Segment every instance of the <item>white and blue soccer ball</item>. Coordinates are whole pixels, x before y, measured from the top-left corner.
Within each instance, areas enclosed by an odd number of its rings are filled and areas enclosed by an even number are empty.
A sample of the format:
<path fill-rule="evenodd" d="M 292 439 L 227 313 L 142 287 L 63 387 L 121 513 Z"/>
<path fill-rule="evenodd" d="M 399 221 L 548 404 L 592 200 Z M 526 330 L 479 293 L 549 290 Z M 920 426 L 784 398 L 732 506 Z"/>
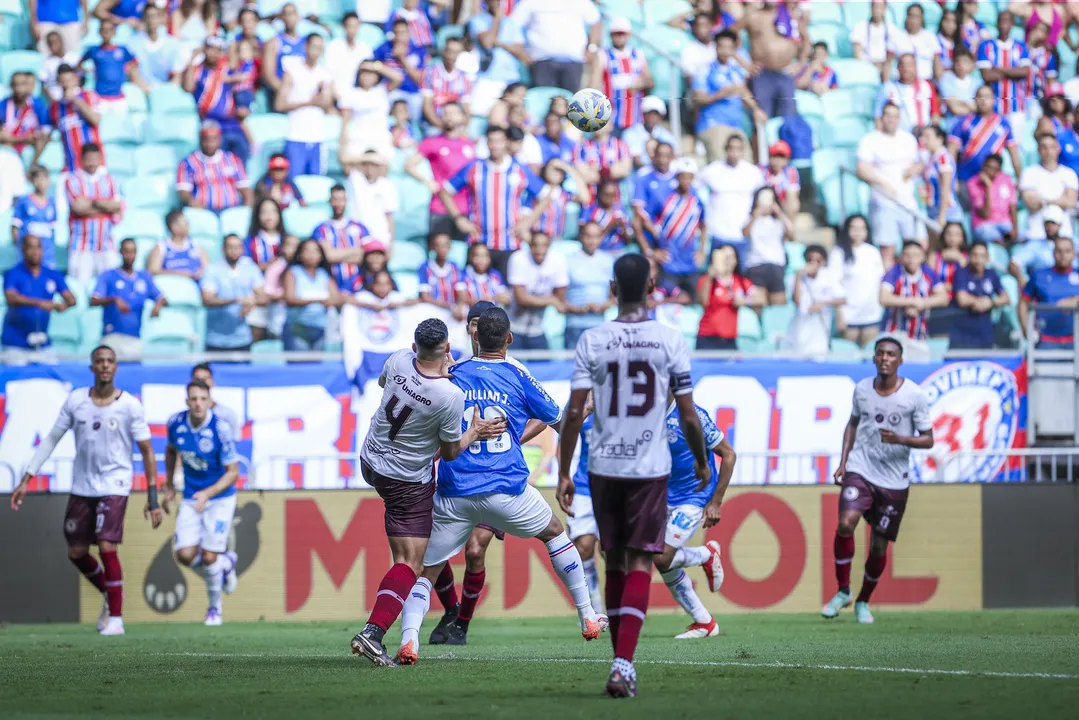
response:
<path fill-rule="evenodd" d="M 601 129 L 609 123 L 614 113 L 610 99 L 603 93 L 593 88 L 585 88 L 574 94 L 569 103 L 568 118 L 573 125 L 583 132 L 595 132 Z"/>

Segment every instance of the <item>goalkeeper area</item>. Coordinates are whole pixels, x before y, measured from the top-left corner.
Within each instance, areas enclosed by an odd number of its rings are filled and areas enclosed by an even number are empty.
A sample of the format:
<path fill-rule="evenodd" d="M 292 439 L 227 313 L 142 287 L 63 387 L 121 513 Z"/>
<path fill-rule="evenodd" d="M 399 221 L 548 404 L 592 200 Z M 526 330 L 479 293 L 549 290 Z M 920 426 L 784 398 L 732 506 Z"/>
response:
<path fill-rule="evenodd" d="M 348 641 L 363 621 L 310 623 L 234 623 L 214 628 L 191 624 L 131 624 L 125 637 L 99 637 L 91 624 L 0 627 L 0 718 L 325 718 L 329 717 L 548 718 L 788 718 L 833 720 L 845 716 L 899 718 L 1072 718 L 1079 701 L 1079 611 L 881 612 L 874 627 L 859 626 L 848 611 L 832 622 L 815 615 L 745 614 L 718 617 L 723 633 L 715 639 L 677 641 L 672 637 L 684 627 L 683 616 L 650 614 L 638 650 L 639 698 L 619 701 L 603 696 L 611 655 L 609 640 L 584 644 L 573 618 L 489 619 L 477 616 L 465 647 L 423 646 L 419 666 L 379 669 L 349 653 Z M 425 641 L 438 616 L 431 613 L 421 635 Z M 393 645 L 399 632 L 395 627 L 386 637 Z"/>

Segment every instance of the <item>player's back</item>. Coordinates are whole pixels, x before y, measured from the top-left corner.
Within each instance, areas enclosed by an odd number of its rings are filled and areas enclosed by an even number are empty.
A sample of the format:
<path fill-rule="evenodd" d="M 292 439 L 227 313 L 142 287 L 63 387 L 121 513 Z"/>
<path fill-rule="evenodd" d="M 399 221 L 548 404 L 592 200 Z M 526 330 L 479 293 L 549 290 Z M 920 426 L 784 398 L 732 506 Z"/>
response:
<path fill-rule="evenodd" d="M 445 496 L 463 496 L 490 493 L 518 494 L 524 490 L 529 473 L 520 440 L 528 421 L 534 418 L 549 424 L 557 422 L 561 417 L 561 409 L 522 365 L 511 359 L 483 359 L 474 357 L 452 367 L 453 383 L 464 392 L 463 424 L 465 428 L 472 420 L 474 408 L 478 408 L 481 417 L 490 420 L 505 417 L 508 429 L 497 438 L 473 443 L 467 450 L 452 461 L 443 463 L 439 470 L 439 492 Z"/>
<path fill-rule="evenodd" d="M 653 320 L 622 322 L 614 320 L 585 331 L 578 343 L 572 389 L 592 388 L 595 408 L 589 460 L 589 472 L 607 477 L 644 480 L 664 478 L 670 474 L 671 458 L 667 443 L 666 424 L 668 389 L 678 394 L 691 392 L 689 349 L 680 332 Z"/>
<path fill-rule="evenodd" d="M 191 498 L 195 492 L 211 487 L 226 473 L 226 466 L 236 461 L 234 431 L 230 423 L 214 411 L 210 411 L 209 415 L 198 428 L 194 427 L 189 412 L 185 410 L 175 414 L 169 419 L 167 427 L 169 444 L 177 450 L 182 461 L 184 474 L 184 498 Z M 234 483 L 215 497 L 225 497 L 236 494 L 236 487 Z"/>
<path fill-rule="evenodd" d="M 711 473 L 711 480 L 703 490 L 697 491 L 700 482 L 695 473 L 695 458 L 681 428 L 680 412 L 673 401 L 668 407 L 666 419 L 668 443 L 672 460 L 672 469 L 668 484 L 668 506 L 693 505 L 703 507 L 710 500 L 718 483 L 718 475 L 713 450 L 724 440 L 724 435 L 715 425 L 706 411 L 698 405 L 694 406 L 702 428 L 708 453 L 708 462 Z"/>
<path fill-rule="evenodd" d="M 117 399 L 102 408 L 93 402 L 90 388 L 80 388 L 71 392 L 61 410 L 58 423 L 74 431 L 76 454 L 73 465 L 73 477 L 72 494 L 93 497 L 109 495 L 128 495 L 131 489 L 133 470 L 133 455 L 136 441 L 148 440 L 150 436 L 141 402 L 129 393 L 121 391 Z"/>
<path fill-rule="evenodd" d="M 852 416 L 857 415 L 859 419 L 855 442 L 848 458 L 846 470 L 860 475 L 873 484 L 886 488 L 901 489 L 909 487 L 910 448 L 904 445 L 883 443 L 880 434 L 882 430 L 890 430 L 898 435 L 913 436 L 916 430 L 926 432 L 931 426 L 926 393 L 917 383 L 909 379 L 900 379 L 901 385 L 890 395 L 880 395 L 874 385 L 874 377 L 860 380 L 855 387 L 852 404 Z"/>
<path fill-rule="evenodd" d="M 387 360 L 380 379 L 384 386 L 382 398 L 373 418 L 361 452 L 361 459 L 376 472 L 386 477 L 407 482 L 427 482 L 433 479 L 432 461 L 443 440 L 449 442 L 460 439 L 463 413 L 463 393 L 445 377 L 425 375 L 417 368 L 413 351 L 403 350 L 395 353 Z"/>

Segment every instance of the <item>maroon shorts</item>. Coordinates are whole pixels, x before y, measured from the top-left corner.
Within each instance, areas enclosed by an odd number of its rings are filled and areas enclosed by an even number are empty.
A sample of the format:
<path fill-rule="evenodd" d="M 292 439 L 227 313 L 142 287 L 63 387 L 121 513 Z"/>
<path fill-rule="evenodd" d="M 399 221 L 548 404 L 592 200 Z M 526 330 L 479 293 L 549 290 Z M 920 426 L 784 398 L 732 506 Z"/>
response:
<path fill-rule="evenodd" d="M 593 509 L 599 532 L 601 547 L 604 552 L 625 548 L 646 552 L 658 553 L 664 551 L 667 520 L 667 478 L 642 480 L 609 477 L 589 473 Z"/>
<path fill-rule="evenodd" d="M 127 501 L 127 496 L 116 495 L 97 497 L 70 495 L 64 517 L 64 532 L 68 546 L 89 546 L 102 541 L 117 543 L 122 542 Z"/>
<path fill-rule="evenodd" d="M 361 461 L 361 473 L 364 480 L 376 490 L 385 503 L 385 529 L 388 537 L 407 537 L 430 538 L 433 526 L 433 516 L 434 496 L 436 487 L 433 468 L 431 481 L 424 483 L 402 481 L 387 477 L 375 471 L 366 463 Z"/>
<path fill-rule="evenodd" d="M 504 541 L 505 536 L 504 532 L 494 527 L 484 523 L 476 524 L 476 529 L 483 529 L 489 531 L 493 533 L 495 538 L 500 541 Z"/>
<path fill-rule="evenodd" d="M 839 503 L 840 512 L 853 510 L 859 512 L 871 526 L 873 532 L 889 541 L 896 541 L 907 502 L 909 489 L 898 490 L 883 488 L 873 484 L 857 473 L 847 472 L 844 476 Z"/>

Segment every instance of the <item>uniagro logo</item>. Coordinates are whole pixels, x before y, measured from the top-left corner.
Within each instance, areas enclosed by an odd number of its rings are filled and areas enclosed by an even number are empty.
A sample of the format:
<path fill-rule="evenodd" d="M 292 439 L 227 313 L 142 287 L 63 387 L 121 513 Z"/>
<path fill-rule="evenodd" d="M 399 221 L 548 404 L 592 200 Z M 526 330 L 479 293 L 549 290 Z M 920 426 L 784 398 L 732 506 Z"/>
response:
<path fill-rule="evenodd" d="M 1014 374 L 999 364 L 987 361 L 949 363 L 924 380 L 922 386 L 927 395 L 935 442 L 933 450 L 913 463 L 913 481 L 918 482 L 992 482 L 1001 471 L 1015 439 L 1019 414 L 1019 392 Z"/>

